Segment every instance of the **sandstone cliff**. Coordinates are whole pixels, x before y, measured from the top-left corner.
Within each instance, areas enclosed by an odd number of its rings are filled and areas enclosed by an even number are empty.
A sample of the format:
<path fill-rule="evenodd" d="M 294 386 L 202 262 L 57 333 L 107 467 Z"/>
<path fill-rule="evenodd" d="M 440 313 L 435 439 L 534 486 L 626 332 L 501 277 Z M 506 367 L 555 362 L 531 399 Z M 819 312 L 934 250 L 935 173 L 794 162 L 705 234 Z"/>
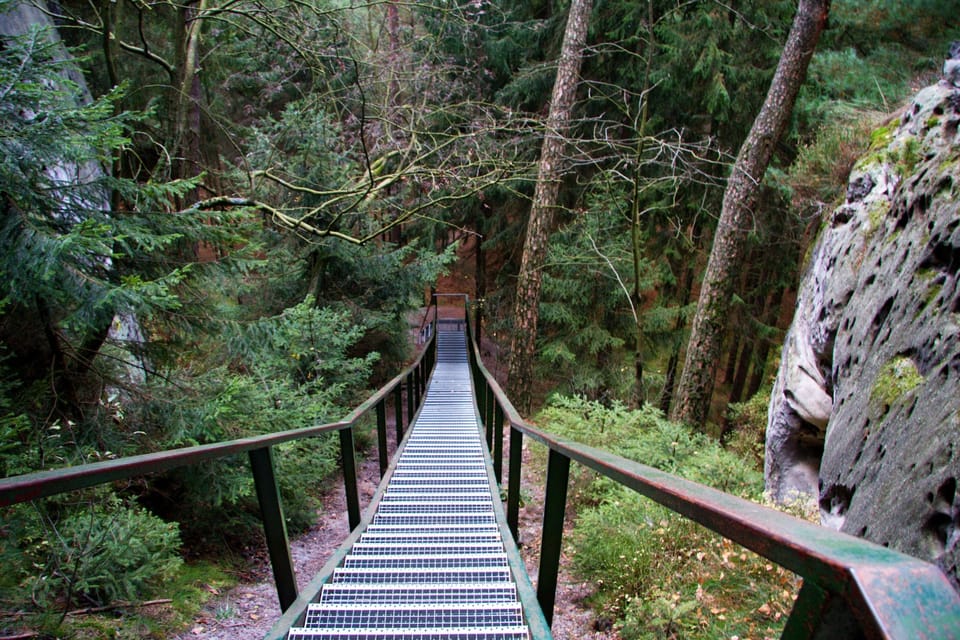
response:
<path fill-rule="evenodd" d="M 767 432 L 766 485 L 776 499 L 787 500 L 793 490 L 816 495 L 824 524 L 938 563 L 957 585 L 960 539 L 960 338 L 960 92 L 951 77 L 921 91 L 899 118 L 874 133 L 872 149 L 853 169 L 845 202 L 825 221 L 801 284 L 795 319 L 786 340 L 771 403 Z"/>

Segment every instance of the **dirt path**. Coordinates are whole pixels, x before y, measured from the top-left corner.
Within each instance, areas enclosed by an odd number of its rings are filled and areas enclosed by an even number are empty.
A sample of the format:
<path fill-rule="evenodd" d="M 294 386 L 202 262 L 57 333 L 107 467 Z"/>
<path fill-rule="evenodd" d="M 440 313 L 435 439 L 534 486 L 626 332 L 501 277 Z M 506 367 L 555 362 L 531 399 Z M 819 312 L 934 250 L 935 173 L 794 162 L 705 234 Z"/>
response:
<path fill-rule="evenodd" d="M 253 583 L 242 583 L 209 601 L 188 629 L 173 637 L 178 640 L 261 640 L 281 615 L 269 562 L 256 568 L 253 573 L 260 579 Z M 320 570 L 349 533 L 344 489 L 339 479 L 335 478 L 330 487 L 322 494 L 321 501 L 323 506 L 316 523 L 309 531 L 291 541 L 290 547 L 299 589 L 304 587 Z M 358 489 L 362 506 L 366 505 L 374 494 L 379 478 L 378 462 L 374 454 L 358 464 Z"/>

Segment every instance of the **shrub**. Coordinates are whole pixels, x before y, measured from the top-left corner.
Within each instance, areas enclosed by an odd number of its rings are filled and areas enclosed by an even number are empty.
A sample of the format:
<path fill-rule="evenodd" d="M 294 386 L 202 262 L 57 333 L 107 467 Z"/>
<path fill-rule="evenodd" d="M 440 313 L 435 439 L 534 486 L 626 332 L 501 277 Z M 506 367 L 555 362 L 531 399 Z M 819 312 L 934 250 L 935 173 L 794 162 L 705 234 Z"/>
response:
<path fill-rule="evenodd" d="M 120 600 L 134 600 L 140 598 L 160 580 L 170 577 L 181 567 L 182 560 L 178 554 L 180 541 L 177 523 L 167 523 L 138 506 L 125 503 L 111 494 L 106 499 L 72 512 L 56 522 L 50 517 L 45 518 L 45 535 L 33 541 L 27 551 L 39 573 L 30 586 L 39 601 L 57 600 L 68 606 L 74 603 L 85 602 L 100 605 Z"/>
<path fill-rule="evenodd" d="M 745 402 L 730 404 L 728 408 L 729 434 L 726 449 L 742 460 L 749 463 L 753 468 L 759 471 L 763 470 L 765 450 L 765 436 L 766 432 L 768 408 L 771 392 L 770 386 L 761 389 L 752 397 Z"/>

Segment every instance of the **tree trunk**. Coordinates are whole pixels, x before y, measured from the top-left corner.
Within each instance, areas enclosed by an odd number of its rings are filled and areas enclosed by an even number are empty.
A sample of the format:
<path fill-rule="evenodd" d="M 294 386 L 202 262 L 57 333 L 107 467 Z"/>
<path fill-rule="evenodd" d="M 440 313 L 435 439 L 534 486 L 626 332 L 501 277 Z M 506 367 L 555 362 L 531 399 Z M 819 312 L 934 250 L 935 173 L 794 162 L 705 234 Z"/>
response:
<path fill-rule="evenodd" d="M 532 408 L 532 374 L 537 331 L 538 311 L 542 275 L 540 271 L 545 254 L 548 237 L 559 194 L 565 138 L 572 112 L 587 29 L 592 0 L 572 0 L 570 8 L 556 77 L 550 104 L 546 133 L 542 146 L 537 181 L 527 228 L 516 292 L 513 337 L 511 346 L 508 384 L 511 397 L 522 414 L 529 415 Z"/>
<path fill-rule="evenodd" d="M 734 376 L 732 380 L 731 388 L 728 400 L 728 404 L 737 403 L 743 400 L 743 395 L 750 367 L 754 359 L 756 340 L 751 338 L 745 341 L 739 356 Z"/>
<path fill-rule="evenodd" d="M 669 414 L 672 403 L 676 381 L 676 376 L 681 354 L 682 341 L 679 336 L 685 324 L 683 317 L 678 317 L 675 323 L 673 334 L 678 337 L 674 338 L 674 343 L 667 366 L 664 385 L 659 400 L 658 406 L 664 414 Z M 676 301 L 678 305 L 682 307 L 688 304 L 692 295 L 693 271 L 689 266 L 682 268 L 679 292 Z"/>
<path fill-rule="evenodd" d="M 751 397 L 757 393 L 763 382 L 772 341 L 769 337 L 761 340 L 756 355 L 752 372 L 747 391 L 747 398 Z M 763 315 L 763 323 L 769 327 L 773 327 L 777 325 L 785 289 L 778 286 L 767 298 L 766 305 Z"/>
<path fill-rule="evenodd" d="M 202 163 L 200 157 L 199 119 L 200 109 L 200 86 L 199 82 L 200 60 L 200 40 L 202 23 L 208 6 L 208 0 L 199 0 L 195 3 L 187 3 L 178 9 L 176 18 L 177 28 L 176 33 L 183 39 L 178 45 L 177 63 L 176 67 L 178 74 L 173 97 L 171 147 L 174 157 L 173 178 L 189 178 L 199 174 Z M 190 199 L 197 199 L 198 194 L 191 194 Z"/>
<path fill-rule="evenodd" d="M 763 106 L 741 148 L 726 188 L 722 208 L 693 323 L 677 397 L 670 418 L 702 429 L 707 419 L 715 380 L 715 370 L 721 348 L 738 266 L 742 264 L 746 233 L 753 223 L 752 216 L 761 182 L 776 145 L 785 129 L 819 37 L 826 24 L 831 0 L 801 0 L 781 58 Z"/>
<path fill-rule="evenodd" d="M 640 288 L 642 279 L 643 237 L 641 225 L 640 182 L 642 178 L 647 126 L 649 121 L 649 104 L 650 78 L 652 68 L 655 32 L 652 0 L 647 1 L 647 50 L 642 89 L 642 105 L 634 125 L 638 141 L 636 147 L 631 202 L 631 247 L 633 263 L 634 286 L 631 296 L 633 302 L 634 318 L 634 380 L 636 407 L 641 409 L 646 400 L 646 395 L 644 383 L 643 319 L 641 312 L 643 293 Z"/>
<path fill-rule="evenodd" d="M 474 225 L 476 247 L 475 252 L 475 299 L 476 307 L 475 338 L 478 348 L 481 344 L 486 290 L 486 258 L 483 248 L 484 237 L 483 233 L 484 227 L 484 213 L 487 207 L 482 201 L 476 209 Z"/>
<path fill-rule="evenodd" d="M 724 375 L 722 381 L 725 383 L 732 383 L 735 375 L 736 365 L 741 345 L 741 333 L 734 331 L 727 352 L 727 362 L 724 371 Z"/>

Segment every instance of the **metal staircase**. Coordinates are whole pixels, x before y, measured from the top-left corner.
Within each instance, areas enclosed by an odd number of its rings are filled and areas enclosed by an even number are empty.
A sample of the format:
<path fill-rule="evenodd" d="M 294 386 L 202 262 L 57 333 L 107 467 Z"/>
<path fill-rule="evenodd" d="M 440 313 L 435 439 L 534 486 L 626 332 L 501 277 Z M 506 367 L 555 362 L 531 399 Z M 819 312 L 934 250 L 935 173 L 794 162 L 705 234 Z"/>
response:
<path fill-rule="evenodd" d="M 528 636 L 494 506 L 494 497 L 473 395 L 464 331 L 442 329 L 437 333 L 437 363 L 420 412 L 412 426 L 373 518 L 321 592 L 317 602 L 309 606 L 302 626 L 289 629 L 289 640 L 353 639 L 490 640 L 526 640 Z"/>

